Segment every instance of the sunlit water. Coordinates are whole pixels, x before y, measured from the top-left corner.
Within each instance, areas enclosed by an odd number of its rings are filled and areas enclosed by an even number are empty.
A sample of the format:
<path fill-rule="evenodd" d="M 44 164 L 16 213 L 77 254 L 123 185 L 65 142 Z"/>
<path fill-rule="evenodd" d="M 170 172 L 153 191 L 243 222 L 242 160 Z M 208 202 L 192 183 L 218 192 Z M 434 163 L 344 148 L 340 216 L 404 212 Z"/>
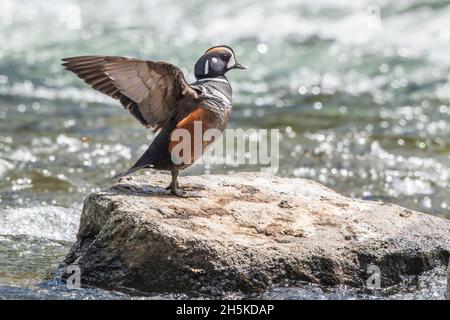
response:
<path fill-rule="evenodd" d="M 74 241 L 83 197 L 108 185 L 110 176 L 128 166 L 145 148 L 152 136 L 112 100 L 95 92 L 60 67 L 60 57 L 83 54 L 125 55 L 172 62 L 183 68 L 189 80 L 193 80 L 192 67 L 198 56 L 209 46 L 224 43 L 232 45 L 241 63 L 251 66 L 248 71 L 229 73 L 234 89 L 234 108 L 230 128 L 275 128 L 282 132 L 278 175 L 309 178 L 320 182 L 348 196 L 396 203 L 411 209 L 445 217 L 450 215 L 450 54 L 450 1 L 236 1 L 128 1 L 109 0 L 100 2 L 59 0 L 21 1 L 1 0 L 0 5 L 0 191 L 0 298 L 128 298 L 122 294 L 94 289 L 72 292 L 57 283 L 42 281 L 63 258 Z M 370 298 L 442 298 L 445 284 L 444 270 L 438 270 L 386 292 L 368 292 L 345 288 L 321 288 L 305 284 L 292 288 L 274 288 L 263 297 L 294 299 L 299 298 L 337 299 Z M 204 172 L 219 173 L 249 169 L 245 167 L 212 166 L 207 170 L 200 165 L 185 173 L 196 174 Z M 159 298 L 184 298 L 168 295 Z M 382 19 L 376 18 L 379 7 Z"/>

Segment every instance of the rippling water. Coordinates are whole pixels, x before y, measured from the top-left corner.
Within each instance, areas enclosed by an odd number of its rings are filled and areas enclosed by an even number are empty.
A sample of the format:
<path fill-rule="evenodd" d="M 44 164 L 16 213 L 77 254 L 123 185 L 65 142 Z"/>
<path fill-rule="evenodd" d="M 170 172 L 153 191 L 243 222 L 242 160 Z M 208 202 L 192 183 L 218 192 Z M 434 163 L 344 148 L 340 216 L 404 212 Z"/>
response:
<path fill-rule="evenodd" d="M 282 133 L 279 175 L 314 179 L 346 195 L 367 199 L 380 199 L 439 216 L 450 217 L 450 54 L 450 1 L 419 0 L 387 1 L 226 1 L 132 1 L 104 0 L 101 5 L 85 0 L 74 1 L 64 0 L 19 1 L 1 0 L 0 5 L 0 190 L 0 295 L 11 298 L 32 297 L 116 298 L 115 293 L 92 290 L 74 294 L 42 280 L 63 258 L 75 237 L 83 196 L 110 184 L 107 178 L 130 164 L 145 148 L 152 136 L 111 99 L 89 89 L 71 74 L 63 72 L 59 59 L 66 56 L 85 54 L 125 55 L 172 62 L 182 67 L 191 81 L 193 64 L 206 47 L 224 43 L 232 45 L 241 63 L 251 66 L 248 71 L 229 73 L 235 92 L 231 127 L 280 129 Z M 284 298 L 362 298 L 340 287 L 331 292 L 305 285 L 297 289 L 277 289 L 267 295 Z M 443 292 L 443 273 L 436 272 L 432 287 L 412 295 L 403 290 L 387 294 L 405 298 L 426 298 Z M 247 169 L 246 167 L 212 166 L 207 170 L 213 174 Z M 195 174 L 205 172 L 205 167 L 197 166 L 189 172 Z"/>

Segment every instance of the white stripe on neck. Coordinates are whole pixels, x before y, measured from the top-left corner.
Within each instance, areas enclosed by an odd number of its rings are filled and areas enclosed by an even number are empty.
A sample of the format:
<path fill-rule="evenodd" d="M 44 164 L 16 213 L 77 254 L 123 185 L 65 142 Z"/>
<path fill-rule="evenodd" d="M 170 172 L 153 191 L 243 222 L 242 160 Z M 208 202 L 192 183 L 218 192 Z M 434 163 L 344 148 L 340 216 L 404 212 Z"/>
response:
<path fill-rule="evenodd" d="M 209 60 L 206 60 L 204 69 L 204 73 L 206 76 L 209 72 Z"/>
<path fill-rule="evenodd" d="M 209 81 L 214 81 L 226 83 L 230 84 L 229 83 L 226 79 L 218 78 L 201 78 L 203 79 L 199 79 L 198 82 Z"/>

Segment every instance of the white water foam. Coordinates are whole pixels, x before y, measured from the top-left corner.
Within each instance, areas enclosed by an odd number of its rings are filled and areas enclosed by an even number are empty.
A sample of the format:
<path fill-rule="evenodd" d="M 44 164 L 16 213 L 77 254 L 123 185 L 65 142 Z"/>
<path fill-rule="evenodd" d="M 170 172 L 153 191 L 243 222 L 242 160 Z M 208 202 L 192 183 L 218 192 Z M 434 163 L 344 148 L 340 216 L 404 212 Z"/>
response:
<path fill-rule="evenodd" d="M 70 241 L 75 240 L 76 233 L 78 229 L 79 221 L 79 210 L 55 206 L 40 206 L 31 208 L 23 208 L 7 209 L 0 212 L 0 235 L 24 235 L 32 237 L 42 238 L 51 240 Z"/>

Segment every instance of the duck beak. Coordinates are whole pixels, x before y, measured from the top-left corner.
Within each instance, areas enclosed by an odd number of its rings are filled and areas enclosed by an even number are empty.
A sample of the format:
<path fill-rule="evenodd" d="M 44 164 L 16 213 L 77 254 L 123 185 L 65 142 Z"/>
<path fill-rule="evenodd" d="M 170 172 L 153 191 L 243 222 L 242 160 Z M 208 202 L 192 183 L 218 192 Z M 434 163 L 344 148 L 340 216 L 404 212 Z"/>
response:
<path fill-rule="evenodd" d="M 248 67 L 243 65 L 239 63 L 237 63 L 232 67 L 229 69 L 240 69 L 244 70 L 249 68 Z"/>

